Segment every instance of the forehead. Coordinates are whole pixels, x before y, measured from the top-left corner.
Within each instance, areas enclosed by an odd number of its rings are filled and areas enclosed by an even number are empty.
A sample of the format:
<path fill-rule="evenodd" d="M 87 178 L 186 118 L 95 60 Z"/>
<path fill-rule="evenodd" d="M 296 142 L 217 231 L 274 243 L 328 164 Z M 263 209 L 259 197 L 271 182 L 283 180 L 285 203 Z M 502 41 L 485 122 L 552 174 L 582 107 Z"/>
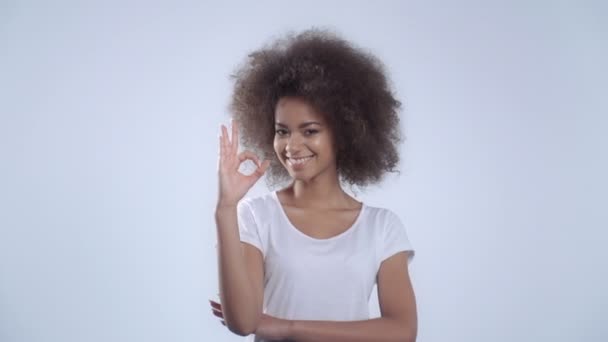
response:
<path fill-rule="evenodd" d="M 325 125 L 325 117 L 317 111 L 310 103 L 303 99 L 295 97 L 282 97 L 277 103 L 275 111 L 275 122 L 289 126 L 293 125 L 297 126 L 300 123 L 307 121 L 315 121 Z"/>

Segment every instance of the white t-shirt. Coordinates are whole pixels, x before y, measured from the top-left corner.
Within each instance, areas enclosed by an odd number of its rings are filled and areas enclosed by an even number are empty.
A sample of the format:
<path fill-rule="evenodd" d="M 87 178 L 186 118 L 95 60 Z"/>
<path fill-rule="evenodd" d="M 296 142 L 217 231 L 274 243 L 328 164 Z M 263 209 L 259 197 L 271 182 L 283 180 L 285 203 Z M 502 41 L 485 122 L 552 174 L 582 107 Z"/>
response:
<path fill-rule="evenodd" d="M 275 317 L 293 320 L 311 320 L 348 321 L 369 319 L 369 301 L 381 262 L 400 251 L 409 251 L 408 263 L 411 263 L 415 253 L 410 243 L 404 226 L 397 215 L 388 209 L 368 206 L 364 202 L 355 223 L 346 231 L 336 236 L 326 239 L 317 239 L 305 234 L 293 226 L 280 203 L 275 190 L 262 196 L 241 199 L 237 207 L 240 240 L 254 246 L 260 250 L 264 258 L 264 291 L 263 312 Z M 247 341 L 263 341 L 252 334 L 247 337 Z"/>

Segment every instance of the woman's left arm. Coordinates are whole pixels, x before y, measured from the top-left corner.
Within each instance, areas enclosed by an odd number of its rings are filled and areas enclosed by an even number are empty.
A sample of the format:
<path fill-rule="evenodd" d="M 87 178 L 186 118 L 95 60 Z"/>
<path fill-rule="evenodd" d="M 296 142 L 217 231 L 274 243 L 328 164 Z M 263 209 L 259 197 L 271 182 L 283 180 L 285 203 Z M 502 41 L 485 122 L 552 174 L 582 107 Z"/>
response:
<path fill-rule="evenodd" d="M 263 314 L 259 325 L 255 333 L 259 337 L 270 340 L 286 340 L 298 342 L 322 342 L 326 341 L 339 342 L 415 342 L 417 334 L 417 314 L 415 296 L 409 276 L 406 252 L 399 252 L 385 260 L 381 265 L 377 276 L 378 296 L 380 307 L 381 317 L 367 320 L 355 321 L 328 321 L 290 320 L 282 319 Z M 223 320 L 221 304 L 211 301 L 213 314 Z"/>
<path fill-rule="evenodd" d="M 400 252 L 385 260 L 380 267 L 377 280 L 378 288 L 378 296 L 381 314 L 380 318 L 358 321 L 290 321 L 288 339 L 298 342 L 317 342 L 322 341 L 343 342 L 415 342 L 417 334 L 417 313 L 415 297 L 408 271 L 407 252 Z"/>

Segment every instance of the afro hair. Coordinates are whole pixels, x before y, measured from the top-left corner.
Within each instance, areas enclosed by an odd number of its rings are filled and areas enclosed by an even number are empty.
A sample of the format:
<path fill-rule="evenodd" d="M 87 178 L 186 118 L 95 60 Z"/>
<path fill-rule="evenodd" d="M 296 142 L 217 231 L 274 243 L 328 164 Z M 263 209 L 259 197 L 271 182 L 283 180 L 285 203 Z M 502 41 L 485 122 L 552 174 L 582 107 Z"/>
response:
<path fill-rule="evenodd" d="M 394 96 L 386 76 L 384 65 L 373 55 L 354 46 L 331 31 L 313 28 L 297 34 L 292 32 L 249 54 L 247 58 L 230 77 L 234 80 L 234 87 L 229 109 L 233 119 L 239 122 L 241 141 L 243 145 L 271 162 L 266 174 L 267 185 L 272 186 L 290 179 L 290 175 L 280 162 L 273 148 L 275 132 L 275 107 L 280 97 L 293 96 L 302 98 L 325 117 L 335 138 L 336 164 L 340 182 L 361 187 L 381 182 L 386 172 L 400 172 L 394 169 L 399 162 L 398 144 L 402 141 L 398 114 L 401 104 Z"/>

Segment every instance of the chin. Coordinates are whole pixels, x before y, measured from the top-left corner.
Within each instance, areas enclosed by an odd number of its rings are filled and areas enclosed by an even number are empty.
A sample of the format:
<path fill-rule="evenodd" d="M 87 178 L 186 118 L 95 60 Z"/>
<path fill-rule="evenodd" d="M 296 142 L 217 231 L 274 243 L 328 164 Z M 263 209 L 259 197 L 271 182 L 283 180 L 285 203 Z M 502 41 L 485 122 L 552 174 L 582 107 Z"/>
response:
<path fill-rule="evenodd" d="M 315 181 L 321 174 L 316 170 L 307 170 L 306 172 L 302 172 L 290 173 L 291 176 L 293 180 L 301 181 L 307 183 Z"/>
<path fill-rule="evenodd" d="M 308 176 L 308 173 L 299 172 L 295 172 L 291 170 L 288 170 L 288 172 L 293 179 L 296 180 L 306 180 L 310 178 L 310 176 Z"/>

